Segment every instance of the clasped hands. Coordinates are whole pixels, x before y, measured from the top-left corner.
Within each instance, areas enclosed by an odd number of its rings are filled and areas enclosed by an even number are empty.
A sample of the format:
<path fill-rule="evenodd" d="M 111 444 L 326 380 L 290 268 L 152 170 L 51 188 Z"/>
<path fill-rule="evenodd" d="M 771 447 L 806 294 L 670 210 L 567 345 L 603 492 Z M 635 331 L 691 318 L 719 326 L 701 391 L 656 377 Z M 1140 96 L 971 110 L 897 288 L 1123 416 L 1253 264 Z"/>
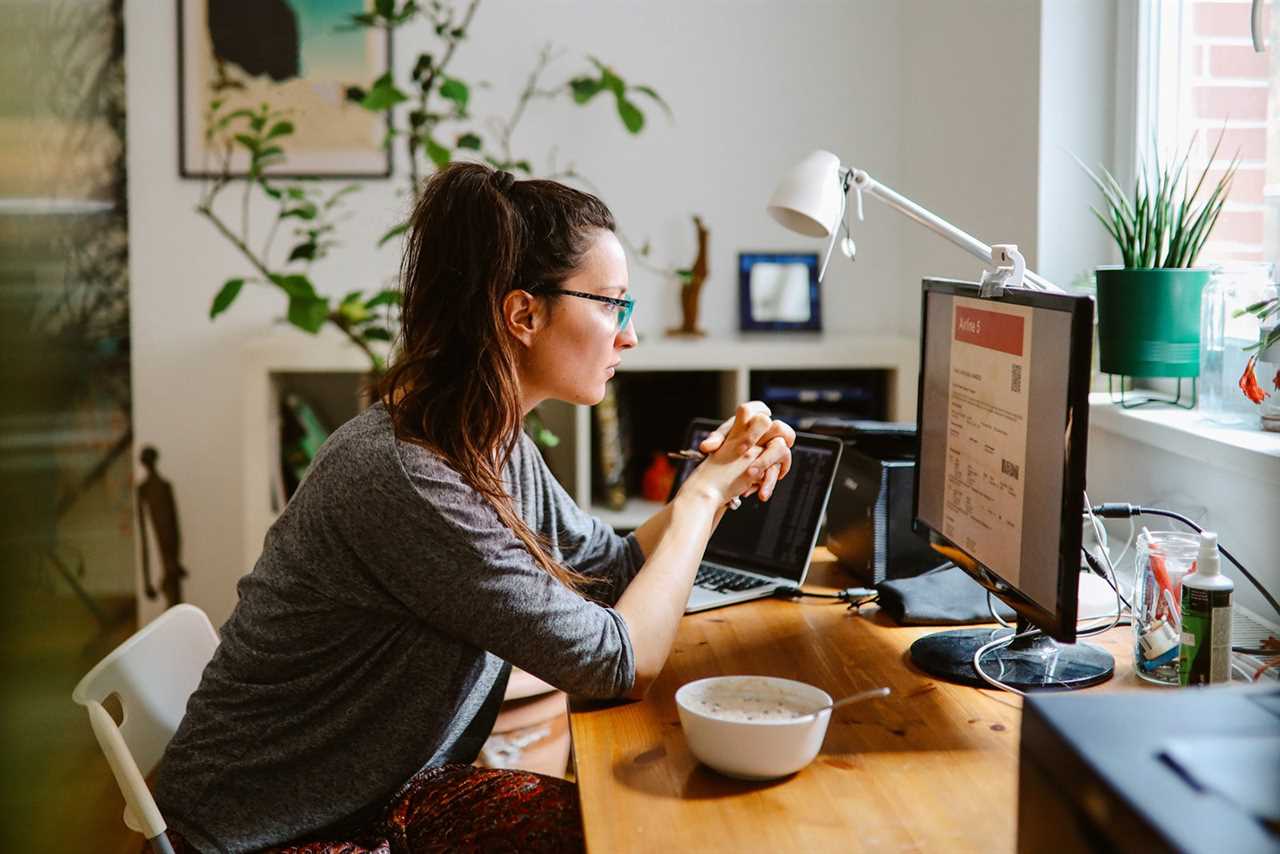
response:
<path fill-rule="evenodd" d="M 697 446 L 707 457 L 688 479 L 682 489 L 690 489 L 715 501 L 719 505 L 730 505 L 736 499 L 758 493 L 761 501 L 769 501 L 779 480 L 787 475 L 791 466 L 791 449 L 795 439 L 795 432 L 789 425 L 771 418 L 771 411 L 763 402 L 752 401 L 738 406 L 733 417 L 726 420 Z"/>

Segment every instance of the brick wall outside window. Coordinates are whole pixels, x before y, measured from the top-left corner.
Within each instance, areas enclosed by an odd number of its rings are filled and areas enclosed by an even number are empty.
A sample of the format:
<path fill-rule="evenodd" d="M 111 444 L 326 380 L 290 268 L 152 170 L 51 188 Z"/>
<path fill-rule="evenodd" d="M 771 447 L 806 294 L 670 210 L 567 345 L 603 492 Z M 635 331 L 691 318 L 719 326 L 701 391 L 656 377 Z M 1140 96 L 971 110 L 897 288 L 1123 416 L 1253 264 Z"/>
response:
<path fill-rule="evenodd" d="M 1183 34 L 1169 34 L 1169 38 L 1183 37 L 1183 55 L 1187 68 L 1181 83 L 1191 91 L 1178 93 L 1180 101 L 1191 111 L 1190 128 L 1198 132 L 1193 160 L 1204 163 L 1225 124 L 1225 138 L 1208 180 L 1218 177 L 1236 154 L 1241 159 L 1228 202 L 1197 264 L 1227 261 L 1280 261 L 1280 15 L 1276 15 L 1277 0 L 1271 0 L 1264 9 L 1264 32 L 1269 33 L 1270 50 L 1261 54 L 1254 52 L 1250 36 L 1250 2 L 1246 0 L 1184 0 Z"/>

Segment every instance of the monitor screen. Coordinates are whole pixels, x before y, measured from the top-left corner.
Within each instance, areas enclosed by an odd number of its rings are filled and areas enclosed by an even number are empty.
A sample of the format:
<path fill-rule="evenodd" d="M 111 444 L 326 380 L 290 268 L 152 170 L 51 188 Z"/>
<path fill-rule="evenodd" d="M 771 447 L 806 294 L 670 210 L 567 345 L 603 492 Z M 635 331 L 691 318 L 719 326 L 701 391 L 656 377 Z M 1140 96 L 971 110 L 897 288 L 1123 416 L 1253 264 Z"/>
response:
<path fill-rule="evenodd" d="M 838 439 L 799 433 L 792 449 L 792 466 L 787 476 L 779 482 L 769 502 L 761 502 L 754 496 L 744 501 L 739 509 L 725 513 L 709 542 L 704 556 L 705 560 L 781 577 L 799 583 L 809 562 L 830 491 L 842 446 Z M 717 424 L 698 419 L 690 433 L 687 447 L 695 449 Z M 672 496 L 697 465 L 693 462 L 679 464 Z"/>
<path fill-rule="evenodd" d="M 1092 306 L 1088 297 L 1010 289 L 1000 298 L 979 298 L 976 284 L 926 279 L 922 311 L 922 344 L 918 407 L 919 447 L 916 475 L 915 522 L 927 528 L 935 545 L 1032 623 L 1060 641 L 1074 642 L 1085 472 Z"/>

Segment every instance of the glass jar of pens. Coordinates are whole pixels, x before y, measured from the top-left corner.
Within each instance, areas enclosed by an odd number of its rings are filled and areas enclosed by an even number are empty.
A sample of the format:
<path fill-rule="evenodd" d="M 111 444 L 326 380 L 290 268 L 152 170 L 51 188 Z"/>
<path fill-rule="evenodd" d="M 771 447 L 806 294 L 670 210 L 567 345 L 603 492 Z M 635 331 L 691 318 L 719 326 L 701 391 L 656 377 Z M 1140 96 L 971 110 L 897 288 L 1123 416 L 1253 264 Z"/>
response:
<path fill-rule="evenodd" d="M 1201 541 L 1196 534 L 1162 531 L 1148 531 L 1145 527 L 1136 540 L 1136 571 L 1132 621 L 1135 643 L 1135 672 L 1143 679 L 1157 684 L 1179 686 L 1179 652 L 1181 632 L 1181 590 L 1184 577 L 1194 571 Z"/>

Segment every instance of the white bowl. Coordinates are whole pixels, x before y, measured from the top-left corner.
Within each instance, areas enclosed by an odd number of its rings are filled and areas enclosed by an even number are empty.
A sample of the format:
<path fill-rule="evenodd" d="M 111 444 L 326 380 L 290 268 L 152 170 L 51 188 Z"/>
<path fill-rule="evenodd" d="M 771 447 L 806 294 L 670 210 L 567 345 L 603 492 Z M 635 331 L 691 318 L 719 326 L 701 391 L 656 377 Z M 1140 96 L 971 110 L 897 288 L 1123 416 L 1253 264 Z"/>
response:
<path fill-rule="evenodd" d="M 727 776 L 748 780 L 767 780 L 792 774 L 808 765 L 819 752 L 830 718 L 829 708 L 815 715 L 804 713 L 832 702 L 827 693 L 813 686 L 793 680 L 760 676 L 725 676 L 702 679 L 685 684 L 675 694 L 679 718 L 691 752 L 700 761 Z"/>

